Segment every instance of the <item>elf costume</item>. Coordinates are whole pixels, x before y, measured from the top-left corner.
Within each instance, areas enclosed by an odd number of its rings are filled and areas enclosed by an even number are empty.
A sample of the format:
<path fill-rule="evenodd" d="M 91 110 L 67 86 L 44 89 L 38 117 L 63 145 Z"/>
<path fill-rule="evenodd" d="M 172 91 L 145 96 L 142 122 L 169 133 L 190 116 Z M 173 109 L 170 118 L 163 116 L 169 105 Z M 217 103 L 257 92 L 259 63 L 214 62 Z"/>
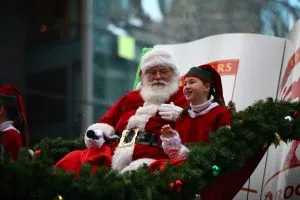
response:
<path fill-rule="evenodd" d="M 0 125 L 1 139 L 1 143 L 5 151 L 6 152 L 11 154 L 13 160 L 16 160 L 20 149 L 24 144 L 28 147 L 28 139 L 29 139 L 27 122 L 24 109 L 21 93 L 18 89 L 11 85 L 5 85 L 0 88 L 0 120 L 1 118 Z"/>
<path fill-rule="evenodd" d="M 182 144 L 179 141 L 179 146 L 181 149 L 178 155 L 182 154 L 182 150 L 186 152 L 184 144 L 201 142 L 203 141 L 208 142 L 209 138 L 208 136 L 211 131 L 215 131 L 221 127 L 230 127 L 231 119 L 229 112 L 224 105 L 224 100 L 223 96 L 221 79 L 219 74 L 209 65 L 204 65 L 191 68 L 184 77 L 195 77 L 208 82 L 212 85 L 211 95 L 214 98 L 200 105 L 194 105 L 190 104 L 188 108 L 184 110 L 179 118 L 176 122 L 176 130 L 180 137 Z M 246 164 L 242 168 L 235 172 L 226 174 L 217 178 L 213 184 L 206 186 L 201 192 L 201 200 L 231 200 L 239 191 L 258 165 L 265 153 L 266 149 L 264 149 L 256 153 L 255 157 L 250 158 Z M 169 162 L 175 165 L 180 165 L 184 162 L 180 156 L 178 160 L 158 160 L 149 165 L 150 169 L 154 171 L 157 169 L 164 169 L 164 166 Z M 167 142 L 176 143 L 168 138 Z"/>
<path fill-rule="evenodd" d="M 191 68 L 185 76 L 186 77 L 195 77 L 210 83 L 213 89 L 211 91 L 211 95 L 213 98 L 200 105 L 194 105 L 190 104 L 189 108 L 182 115 L 178 120 L 176 124 L 176 129 L 178 132 L 183 143 L 190 143 L 202 141 L 208 141 L 208 135 L 211 131 L 215 131 L 219 128 L 231 124 L 231 118 L 229 113 L 227 109 L 224 105 L 224 101 L 222 87 L 221 78 L 219 74 L 209 65 L 203 65 L 203 66 Z"/>

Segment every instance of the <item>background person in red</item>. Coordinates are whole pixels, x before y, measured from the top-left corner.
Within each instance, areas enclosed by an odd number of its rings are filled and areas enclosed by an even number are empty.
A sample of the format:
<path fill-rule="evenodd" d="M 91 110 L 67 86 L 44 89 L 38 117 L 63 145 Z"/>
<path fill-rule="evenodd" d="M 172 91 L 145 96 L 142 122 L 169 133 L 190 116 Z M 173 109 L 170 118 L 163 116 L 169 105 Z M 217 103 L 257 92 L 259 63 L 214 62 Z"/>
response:
<path fill-rule="evenodd" d="M 26 118 L 25 116 L 23 103 L 21 94 L 18 89 L 11 85 L 5 85 L 0 88 L 0 131 L 2 136 L 1 143 L 3 145 L 5 152 L 11 153 L 12 159 L 16 161 L 20 148 L 24 145 L 28 147 L 28 130 Z"/>

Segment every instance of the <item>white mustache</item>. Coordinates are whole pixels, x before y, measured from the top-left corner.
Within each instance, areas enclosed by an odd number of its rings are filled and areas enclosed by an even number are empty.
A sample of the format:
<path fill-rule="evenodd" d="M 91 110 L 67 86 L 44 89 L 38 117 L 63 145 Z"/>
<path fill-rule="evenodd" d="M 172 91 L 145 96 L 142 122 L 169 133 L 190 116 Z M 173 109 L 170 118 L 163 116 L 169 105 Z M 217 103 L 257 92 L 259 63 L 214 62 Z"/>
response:
<path fill-rule="evenodd" d="M 155 85 L 160 84 L 167 85 L 168 83 L 168 82 L 161 80 L 154 80 L 148 83 L 151 85 Z"/>

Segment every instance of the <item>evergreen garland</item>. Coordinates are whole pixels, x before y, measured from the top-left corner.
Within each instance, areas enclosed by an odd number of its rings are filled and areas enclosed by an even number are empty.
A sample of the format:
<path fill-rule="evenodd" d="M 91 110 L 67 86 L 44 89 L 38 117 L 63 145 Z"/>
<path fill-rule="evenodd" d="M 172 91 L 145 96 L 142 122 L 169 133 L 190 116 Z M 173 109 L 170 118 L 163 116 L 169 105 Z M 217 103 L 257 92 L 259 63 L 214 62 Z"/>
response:
<path fill-rule="evenodd" d="M 110 169 L 99 167 L 95 175 L 90 175 L 90 166 L 86 164 L 82 166 L 81 176 L 76 178 L 74 173 L 67 173 L 53 168 L 54 163 L 61 158 L 67 153 L 75 149 L 84 149 L 83 137 L 73 140 L 64 140 L 60 138 L 52 140 L 47 138 L 34 148 L 42 150 L 40 154 L 31 159 L 25 149 L 21 150 L 18 160 L 12 163 L 7 161 L 0 165 L 0 169 L 2 176 L 0 180 L 0 195 L 1 199 L 70 199 L 74 200 L 79 199 L 154 199 L 194 199 L 207 184 L 212 184 L 217 177 L 212 170 L 213 165 L 219 167 L 221 175 L 238 169 L 245 164 L 246 160 L 264 147 L 267 147 L 272 144 L 278 145 L 280 141 L 288 142 L 295 139 L 300 139 L 300 117 L 296 117 L 300 107 L 300 103 L 282 102 L 274 101 L 270 98 L 265 101 L 259 101 L 254 104 L 243 111 L 237 112 L 233 114 L 233 121 L 230 128 L 221 128 L 217 131 L 210 134 L 210 143 L 201 142 L 193 145 L 189 145 L 191 151 L 187 159 L 183 165 L 179 167 L 168 165 L 164 171 L 158 171 L 154 173 L 149 172 L 149 169 L 145 166 L 133 172 L 121 174 Z M 181 191 L 170 190 L 169 185 L 177 180 L 181 180 L 183 185 Z"/>

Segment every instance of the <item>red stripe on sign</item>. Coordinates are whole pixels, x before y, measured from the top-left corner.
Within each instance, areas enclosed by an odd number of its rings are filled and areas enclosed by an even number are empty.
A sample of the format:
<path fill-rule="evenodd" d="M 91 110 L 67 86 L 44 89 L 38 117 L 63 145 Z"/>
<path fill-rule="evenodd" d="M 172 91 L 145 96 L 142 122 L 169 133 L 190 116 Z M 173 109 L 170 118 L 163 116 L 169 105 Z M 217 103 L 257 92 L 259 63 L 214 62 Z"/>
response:
<path fill-rule="evenodd" d="M 288 64 L 286 68 L 280 85 L 280 90 L 282 90 L 284 85 L 285 85 L 290 74 L 293 69 L 300 60 L 300 49 L 299 47 L 291 57 L 289 60 Z"/>
<path fill-rule="evenodd" d="M 285 86 L 284 91 L 282 94 L 283 95 L 282 99 L 285 100 L 288 95 L 290 96 L 289 99 L 294 100 L 292 99 L 299 98 L 300 98 L 300 76 L 299 79 L 292 84 L 287 88 Z"/>
<path fill-rule="evenodd" d="M 220 60 L 208 63 L 209 64 L 213 66 L 213 67 L 221 76 L 226 75 L 236 75 L 238 70 L 239 63 L 239 59 L 229 59 L 225 60 Z"/>
<path fill-rule="evenodd" d="M 300 166 L 300 164 L 294 164 L 296 165 L 292 165 L 277 172 L 268 179 L 264 185 L 263 188 L 264 189 L 267 184 L 274 178 L 280 174 L 280 173 L 290 169 L 295 168 Z"/>

